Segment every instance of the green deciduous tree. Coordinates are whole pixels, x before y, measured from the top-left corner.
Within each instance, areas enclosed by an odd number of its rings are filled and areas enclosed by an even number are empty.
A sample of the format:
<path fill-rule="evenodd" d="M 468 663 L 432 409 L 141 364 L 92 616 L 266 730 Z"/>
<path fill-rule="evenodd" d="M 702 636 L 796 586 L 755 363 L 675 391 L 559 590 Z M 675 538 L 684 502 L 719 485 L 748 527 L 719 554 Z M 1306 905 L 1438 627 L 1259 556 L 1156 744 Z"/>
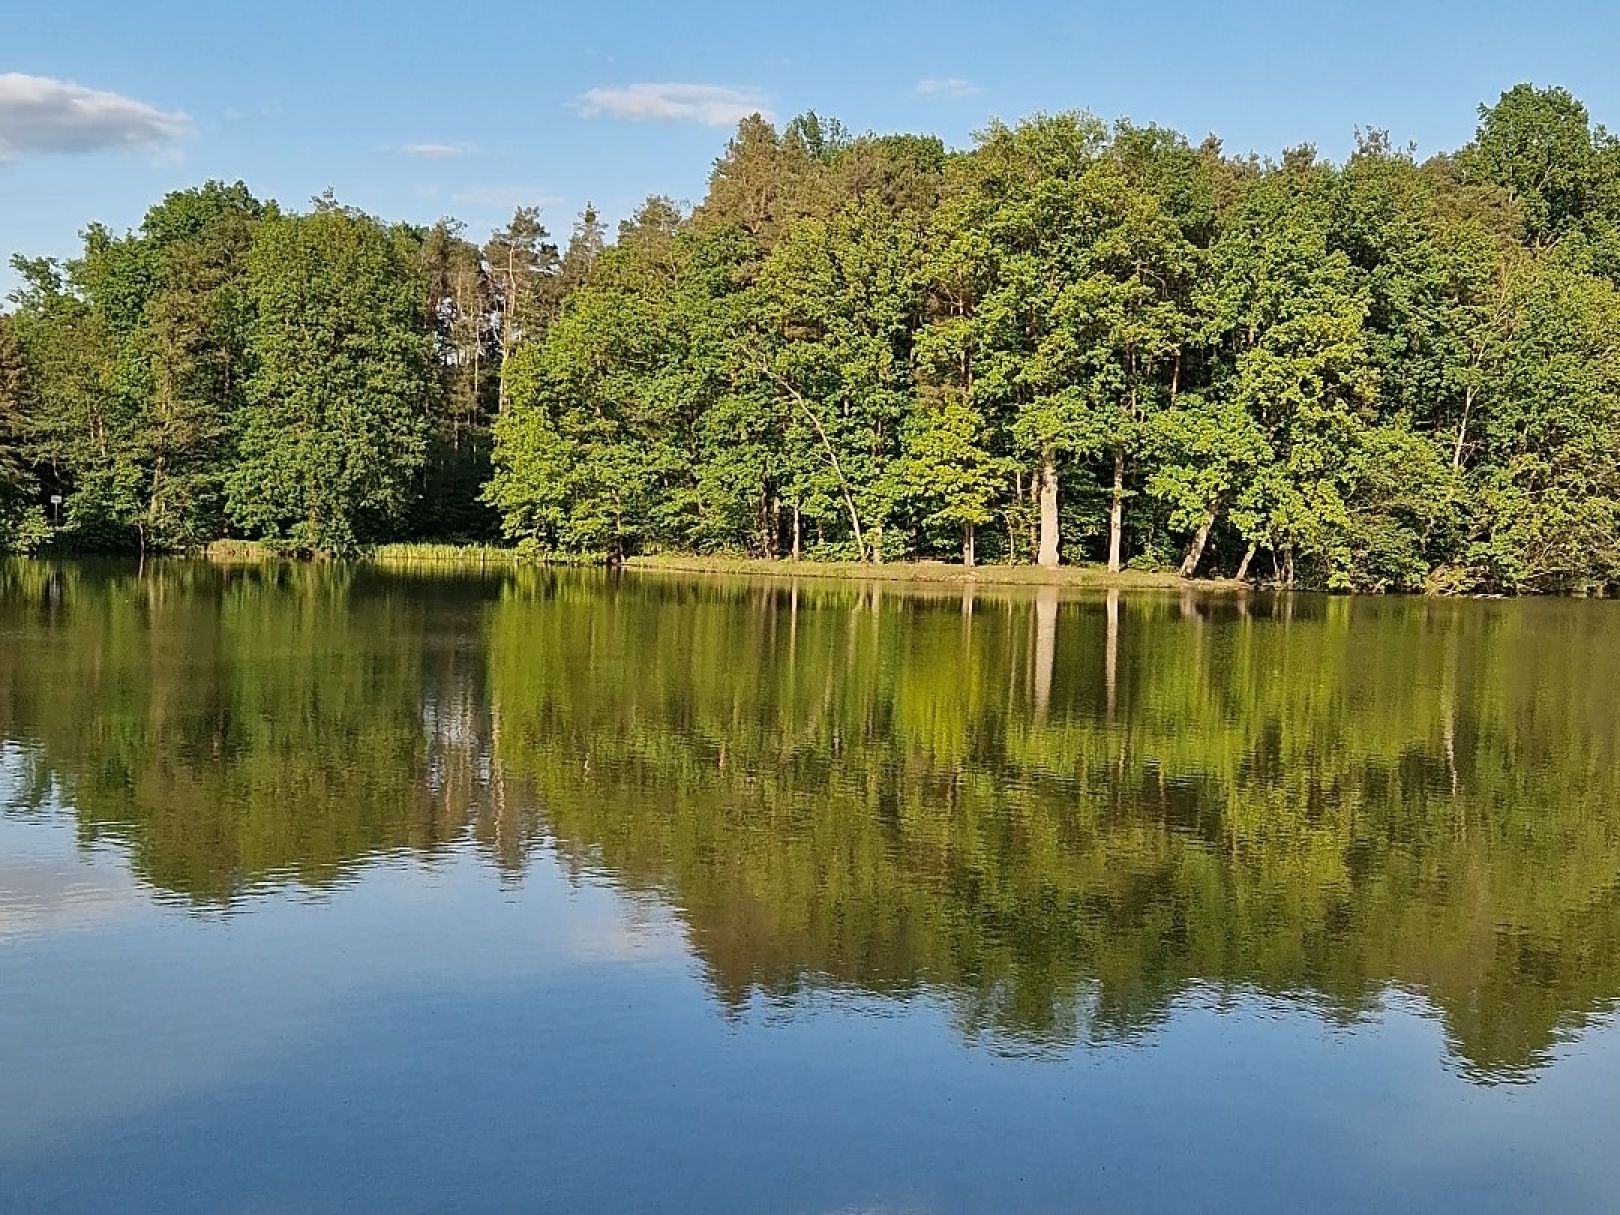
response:
<path fill-rule="evenodd" d="M 456 221 L 392 227 L 324 201 L 296 216 L 219 182 L 170 195 L 124 235 L 92 223 L 77 258 L 19 260 L 5 433 L 9 511 L 39 532 L 36 506 L 62 495 L 62 545 L 187 549 L 228 531 L 338 550 L 396 537 L 480 539 L 500 529 L 534 547 L 617 557 L 666 549 L 782 556 L 1098 562 L 1359 590 L 1613 591 L 1616 587 L 1613 294 L 1620 285 L 1620 145 L 1566 90 L 1517 85 L 1485 108 L 1468 146 L 1427 160 L 1370 130 L 1341 165 L 1299 147 L 1274 160 L 1228 156 L 1213 136 L 1196 147 L 1174 131 L 1071 112 L 991 124 L 961 151 L 928 134 L 857 134 L 812 110 L 779 127 L 760 114 L 739 123 L 694 209 L 652 198 L 609 237 L 602 215 L 587 205 L 561 252 L 532 207 L 477 244 Z"/>
<path fill-rule="evenodd" d="M 408 246 L 368 216 L 327 203 L 310 214 L 272 217 L 260 225 L 248 262 L 245 288 L 254 316 L 248 335 L 252 370 L 246 389 L 239 459 L 228 481 L 228 510 L 234 523 L 248 533 L 287 540 L 302 548 L 341 551 L 386 535 L 408 508 L 427 449 L 427 408 L 434 389 L 421 269 Z"/>

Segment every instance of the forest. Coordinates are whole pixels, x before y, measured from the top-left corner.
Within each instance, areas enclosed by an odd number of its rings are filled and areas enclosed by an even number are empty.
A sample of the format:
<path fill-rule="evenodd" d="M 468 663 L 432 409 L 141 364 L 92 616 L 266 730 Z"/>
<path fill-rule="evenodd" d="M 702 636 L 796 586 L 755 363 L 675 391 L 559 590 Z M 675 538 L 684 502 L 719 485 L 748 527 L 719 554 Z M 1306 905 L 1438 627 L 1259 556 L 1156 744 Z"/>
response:
<path fill-rule="evenodd" d="M 1303 145 L 1267 159 L 1164 129 L 1070 112 L 988 124 L 965 150 L 922 135 L 858 135 L 810 112 L 778 128 L 758 115 L 739 124 L 695 207 L 652 197 L 610 235 L 592 207 L 556 240 L 532 207 L 480 244 L 450 218 L 427 227 L 381 221 L 324 195 L 299 212 L 219 181 L 167 195 L 124 235 L 92 222 L 74 259 L 13 258 L 20 284 L 0 318 L 0 550 L 176 552 L 235 537 L 297 553 L 346 555 L 389 540 L 508 541 L 528 556 L 605 559 L 671 551 L 810 560 L 1095 563 L 1338 590 L 1450 593 L 1611 593 L 1620 587 L 1620 143 L 1565 89 L 1517 85 L 1480 110 L 1475 138 L 1455 152 L 1426 157 L 1365 129 L 1342 165 Z"/>

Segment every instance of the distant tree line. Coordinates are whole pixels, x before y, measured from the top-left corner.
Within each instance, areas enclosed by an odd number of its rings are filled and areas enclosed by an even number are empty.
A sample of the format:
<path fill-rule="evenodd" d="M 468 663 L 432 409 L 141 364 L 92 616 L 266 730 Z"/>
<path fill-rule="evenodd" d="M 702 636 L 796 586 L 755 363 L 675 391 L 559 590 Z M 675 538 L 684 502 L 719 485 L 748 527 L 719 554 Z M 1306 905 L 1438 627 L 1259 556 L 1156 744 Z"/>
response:
<path fill-rule="evenodd" d="M 498 519 L 479 498 L 490 471 L 490 423 L 507 398 L 506 360 L 521 343 L 540 341 L 601 235 L 590 211 L 567 257 L 560 255 L 533 208 L 522 209 L 480 249 L 449 219 L 428 228 L 385 224 L 324 196 L 304 215 L 255 199 L 243 184 L 210 183 L 165 197 L 134 232 L 118 237 L 99 224 L 86 229 L 82 255 L 65 263 L 18 257 L 12 263 L 24 282 L 0 324 L 0 547 L 26 548 L 56 536 L 75 547 L 179 551 L 225 535 L 269 539 L 310 551 L 344 552 L 379 540 L 428 537 L 485 538 L 498 529 Z"/>
<path fill-rule="evenodd" d="M 889 560 L 1097 561 L 1346 589 L 1582 592 L 1620 587 L 1620 144 L 1566 91 L 1519 85 L 1482 110 L 1474 141 L 1426 161 L 1369 131 L 1342 167 L 1301 146 L 1270 162 L 1166 131 L 1072 113 L 990 125 L 965 152 L 923 136 L 858 136 L 808 113 L 778 130 L 758 116 L 741 122 L 695 210 L 650 198 L 609 242 L 589 208 L 561 246 L 527 208 L 480 248 L 457 223 L 390 226 L 324 198 L 300 215 L 218 182 L 168 196 L 127 236 L 92 225 L 75 260 L 14 259 L 24 283 L 0 324 L 0 548 L 56 544 L 168 551 L 231 535 L 338 553 L 387 539 L 508 537 L 536 551 L 620 555 L 670 550 Z"/>

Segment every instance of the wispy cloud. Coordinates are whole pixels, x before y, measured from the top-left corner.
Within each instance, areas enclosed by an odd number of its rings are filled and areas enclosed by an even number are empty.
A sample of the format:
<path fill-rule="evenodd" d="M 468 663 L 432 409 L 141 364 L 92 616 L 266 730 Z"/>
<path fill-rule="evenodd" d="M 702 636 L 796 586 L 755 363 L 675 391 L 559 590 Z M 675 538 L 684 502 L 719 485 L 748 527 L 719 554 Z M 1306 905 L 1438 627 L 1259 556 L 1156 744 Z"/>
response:
<path fill-rule="evenodd" d="M 982 87 L 969 80 L 957 77 L 944 77 L 942 78 L 925 78 L 917 82 L 913 91 L 922 96 L 963 97 L 975 95 L 983 92 Z"/>
<path fill-rule="evenodd" d="M 283 107 L 280 100 L 265 102 L 255 107 L 227 107 L 223 112 L 223 117 L 228 121 L 239 121 L 250 119 L 276 116 L 283 112 Z"/>
<path fill-rule="evenodd" d="M 445 159 L 471 155 L 476 151 L 476 146 L 465 142 L 417 142 L 400 145 L 397 150 L 402 154 L 425 159 Z"/>
<path fill-rule="evenodd" d="M 753 88 L 708 84 L 668 82 L 592 88 L 574 100 L 572 107 L 580 114 L 589 117 L 604 115 L 632 121 L 693 122 L 719 127 L 730 126 L 756 112 L 772 118 L 767 95 Z"/>
<path fill-rule="evenodd" d="M 450 194 L 452 201 L 463 203 L 473 207 L 495 210 L 510 210 L 522 206 L 546 206 L 556 204 L 561 201 L 556 195 L 540 188 L 516 186 L 488 186 L 467 188 Z"/>
<path fill-rule="evenodd" d="M 165 111 L 117 93 L 92 89 L 58 79 L 13 72 L 0 74 L 0 163 L 29 155 L 55 153 L 87 153 L 111 149 L 158 151 L 171 149 L 176 142 L 194 132 L 193 122 L 184 113 Z"/>

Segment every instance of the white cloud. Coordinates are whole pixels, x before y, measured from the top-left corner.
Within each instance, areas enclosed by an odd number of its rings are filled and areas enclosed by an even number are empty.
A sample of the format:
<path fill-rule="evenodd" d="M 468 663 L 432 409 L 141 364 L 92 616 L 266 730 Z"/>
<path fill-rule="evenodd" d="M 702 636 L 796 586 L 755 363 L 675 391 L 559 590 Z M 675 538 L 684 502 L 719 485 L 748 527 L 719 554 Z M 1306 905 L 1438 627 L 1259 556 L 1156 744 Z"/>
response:
<path fill-rule="evenodd" d="M 983 89 L 971 81 L 957 77 L 927 78 L 918 81 L 913 90 L 917 95 L 927 96 L 965 97 L 982 93 Z"/>
<path fill-rule="evenodd" d="M 444 159 L 470 155 L 477 149 L 471 144 L 463 142 L 418 142 L 403 145 L 398 148 L 399 153 L 415 157 L 430 159 Z"/>
<path fill-rule="evenodd" d="M 117 93 L 95 90 L 57 79 L 13 72 L 0 74 L 0 162 L 15 160 L 24 155 L 52 153 L 85 153 L 111 149 L 161 151 L 194 132 L 193 122 L 183 113 L 165 111 Z"/>
<path fill-rule="evenodd" d="M 767 96 L 753 88 L 691 83 L 640 83 L 622 86 L 593 88 L 576 98 L 572 105 L 577 112 L 588 117 L 603 115 L 634 121 L 691 121 L 714 127 L 730 126 L 755 113 L 771 118 Z"/>
<path fill-rule="evenodd" d="M 471 187 L 451 194 L 452 201 L 464 203 L 476 207 L 497 210 L 512 210 L 521 206 L 545 206 L 557 204 L 561 200 L 555 195 L 534 187 L 495 187 Z"/>

